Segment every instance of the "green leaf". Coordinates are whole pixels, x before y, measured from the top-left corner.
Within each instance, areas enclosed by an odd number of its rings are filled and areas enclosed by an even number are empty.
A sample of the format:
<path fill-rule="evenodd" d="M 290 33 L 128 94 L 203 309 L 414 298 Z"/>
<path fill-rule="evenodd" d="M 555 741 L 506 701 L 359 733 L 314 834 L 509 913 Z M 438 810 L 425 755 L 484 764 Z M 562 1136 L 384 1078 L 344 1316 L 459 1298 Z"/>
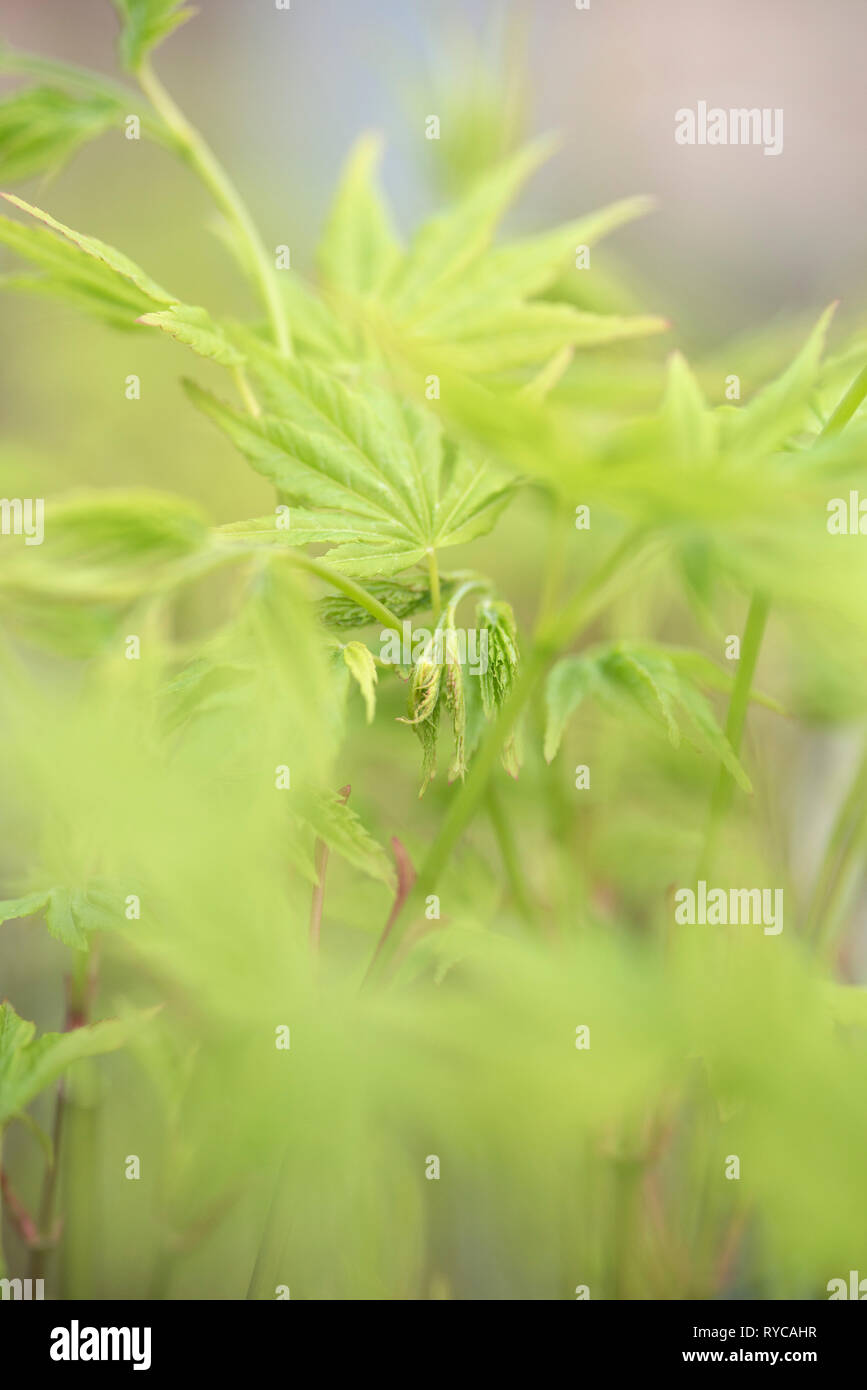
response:
<path fill-rule="evenodd" d="M 357 577 L 393 575 L 421 562 L 429 551 L 465 542 L 490 530 L 514 493 L 515 485 L 490 465 L 462 454 L 447 454 L 437 418 L 372 385 L 362 394 L 310 364 L 280 362 L 265 349 L 250 345 L 249 362 L 265 412 L 258 420 L 242 414 L 189 381 L 184 384 L 193 402 L 227 434 L 256 470 L 269 478 L 292 507 L 290 528 L 283 533 L 289 544 L 304 542 L 338 543 L 328 555 L 329 564 Z M 276 522 L 263 528 L 278 539 Z"/>
<path fill-rule="evenodd" d="M 781 376 L 765 387 L 745 407 L 726 415 L 725 441 L 730 452 L 739 458 L 771 453 L 781 447 L 805 422 L 808 416 L 810 397 L 815 388 L 827 332 L 837 304 L 832 304 L 822 314 L 797 357 Z"/>
<path fill-rule="evenodd" d="M 78 950 L 87 949 L 87 932 L 95 930 L 113 930 L 128 924 L 124 909 L 126 896 L 131 890 L 129 885 L 123 887 L 101 880 L 92 880 L 84 890 L 71 890 L 65 887 L 56 887 L 0 903 L 0 923 L 44 913 L 46 925 L 50 933 L 65 945 Z"/>
<path fill-rule="evenodd" d="M 402 251 L 392 228 L 388 212 L 382 201 L 375 183 L 375 174 L 381 158 L 382 142 L 376 137 L 367 134 L 358 141 L 347 162 L 318 252 L 319 269 L 326 282 L 336 290 L 360 296 L 376 293 L 401 261 Z"/>
<path fill-rule="evenodd" d="M 487 641 L 487 665 L 480 675 L 480 687 L 484 712 L 487 719 L 494 719 L 509 697 L 518 670 L 519 658 L 517 627 L 512 607 L 503 600 L 484 599 L 477 607 L 477 616 L 481 640 Z"/>
<path fill-rule="evenodd" d="M 552 152 L 554 141 L 545 138 L 526 148 L 502 163 L 447 212 L 436 217 L 422 227 L 414 239 L 406 259 L 385 289 L 388 301 L 399 320 L 418 315 L 421 308 L 437 301 L 474 260 L 489 246 L 498 222 L 526 179 Z"/>
<path fill-rule="evenodd" d="M 3 193 L 5 199 L 49 228 L 58 236 L 47 241 L 34 229 L 29 229 L 21 224 L 7 224 L 3 239 L 11 245 L 13 240 L 8 225 L 18 228 L 18 245 L 13 247 L 23 255 L 50 270 L 66 267 L 81 274 L 81 263 L 72 248 L 76 248 L 96 264 L 89 268 L 94 275 L 102 275 L 106 284 L 126 293 L 131 302 L 151 302 L 169 306 L 177 302 L 130 259 L 106 243 L 73 230 L 44 211 L 9 193 Z"/>
<path fill-rule="evenodd" d="M 48 905 L 53 890 L 48 889 L 43 892 L 36 892 L 14 899 L 0 901 L 0 923 L 16 920 L 43 913 Z"/>
<path fill-rule="evenodd" d="M 750 781 L 694 681 L 704 670 L 699 662 L 688 671 L 689 663 L 672 656 L 666 648 L 649 644 L 619 642 L 599 645 L 578 656 L 565 657 L 551 669 L 546 688 L 547 722 L 544 746 L 545 759 L 550 762 L 557 752 L 568 717 L 590 696 L 615 713 L 639 712 L 650 722 L 663 727 L 672 746 L 678 746 L 681 736 L 722 762 L 744 791 L 751 791 Z"/>
<path fill-rule="evenodd" d="M 466 331 L 449 335 L 446 326 L 441 341 L 452 369 L 469 372 L 489 373 L 504 371 L 543 361 L 567 347 L 581 349 L 658 333 L 668 329 L 667 321 L 659 317 L 603 315 L 580 311 L 564 304 L 513 301 L 491 306 L 478 306 Z"/>
<path fill-rule="evenodd" d="M 229 341 L 224 332 L 202 308 L 183 304 L 161 287 L 125 255 L 109 245 L 71 229 L 45 212 L 6 192 L 5 199 L 45 225 L 37 228 L 0 217 L 0 242 L 42 270 L 44 276 L 6 276 L 3 282 L 7 288 L 39 292 L 66 298 L 118 327 L 130 328 L 135 322 L 156 326 L 200 354 L 225 366 L 240 365 L 244 357 Z"/>
<path fill-rule="evenodd" d="M 44 913 L 46 925 L 51 934 L 66 945 L 75 949 L 86 948 L 87 940 L 74 915 L 71 895 L 65 888 L 58 887 L 0 903 L 0 923 Z"/>
<path fill-rule="evenodd" d="M 99 1055 L 117 1050 L 124 1045 L 134 1030 L 155 1011 L 151 1011 L 120 1020 L 107 1020 L 63 1033 L 47 1033 L 36 1037 L 36 1024 L 21 1019 L 8 1002 L 0 1005 L 0 1127 L 22 1112 L 35 1097 L 59 1078 L 70 1064 L 82 1058 Z"/>
<path fill-rule="evenodd" d="M 0 103 L 0 179 L 12 181 L 55 172 L 84 144 L 118 123 L 123 114 L 120 100 L 102 95 L 72 96 L 57 88 L 39 86 L 18 91 Z"/>
<path fill-rule="evenodd" d="M 407 584 L 391 580 L 372 580 L 364 587 L 401 621 L 417 612 L 431 607 L 430 591 L 426 583 Z M 349 598 L 339 595 L 320 599 L 316 605 L 317 613 L 324 626 L 335 631 L 342 631 L 368 625 L 374 621 L 369 612 Z M 449 586 L 445 586 L 447 595 Z"/>
<path fill-rule="evenodd" d="M 245 360 L 242 354 L 232 345 L 222 329 L 214 322 L 204 308 L 175 304 L 168 309 L 144 314 L 137 319 L 140 324 L 159 327 L 170 336 L 192 349 L 199 355 L 213 360 L 222 366 L 231 367 L 241 365 Z"/>
<path fill-rule="evenodd" d="M 446 661 L 443 686 L 443 702 L 451 717 L 454 742 L 454 752 L 448 775 L 449 783 L 465 776 L 467 764 L 467 706 L 464 674 L 459 658 L 459 651 L 450 612 L 445 628 L 445 651 Z"/>
<path fill-rule="evenodd" d="M 343 659 L 348 669 L 360 688 L 365 704 L 368 724 L 373 721 L 376 701 L 375 690 L 377 679 L 377 671 L 374 659 L 367 645 L 361 642 L 354 641 L 346 644 L 342 649 Z"/>
<path fill-rule="evenodd" d="M 178 27 L 192 17 L 196 12 L 194 8 L 181 3 L 177 0 L 113 0 L 123 24 L 120 42 L 121 57 L 125 67 L 132 71 L 136 71 L 150 52 Z"/>
<path fill-rule="evenodd" d="M 353 154 L 320 260 L 326 287 L 339 302 L 344 320 L 353 316 L 360 331 L 359 344 L 372 337 L 389 357 L 402 360 L 420 354 L 437 370 L 442 359 L 455 370 L 487 374 L 540 365 L 567 347 L 589 347 L 662 331 L 668 323 L 656 317 L 608 315 L 580 310 L 569 304 L 535 297 L 548 292 L 574 268 L 576 246 L 588 245 L 649 209 L 648 199 L 629 199 L 543 234 L 494 248 L 490 246 L 499 219 L 527 177 L 551 151 L 551 141 L 540 141 L 502 162 L 448 210 L 421 227 L 406 254 L 401 253 L 390 233 L 387 214 L 372 180 L 379 145 L 368 137 Z M 365 306 L 356 301 L 366 295 L 370 302 Z"/>
<path fill-rule="evenodd" d="M 303 806 L 303 816 L 313 829 L 317 837 L 354 867 L 371 877 L 384 883 L 393 891 L 396 887 L 395 871 L 386 850 L 370 836 L 360 819 L 339 796 L 321 795 L 308 798 Z"/>
<path fill-rule="evenodd" d="M 250 667 L 237 663 L 215 663 L 198 657 L 164 685 L 159 694 L 164 732 L 170 734 L 186 726 L 190 721 L 240 703 L 238 696 L 250 683 L 254 675 Z"/>
<path fill-rule="evenodd" d="M 683 355 L 676 351 L 669 360 L 667 385 L 660 412 L 672 457 L 680 465 L 702 465 L 710 462 L 714 451 L 714 419 L 708 410 L 700 388 Z"/>
<path fill-rule="evenodd" d="M 574 269 L 576 248 L 583 245 L 591 247 L 617 228 L 645 215 L 653 209 L 653 200 L 636 197 L 626 199 L 543 233 L 495 247 L 477 261 L 462 277 L 450 302 L 438 307 L 440 327 L 450 322 L 454 328 L 464 327 L 480 304 L 488 301 L 521 300 L 544 293 L 566 272 Z"/>
<path fill-rule="evenodd" d="M 208 562 L 209 529 L 197 509 L 182 499 L 143 491 L 87 493 L 45 504 L 44 542 L 34 547 L 3 548 L 0 554 L 0 613 L 27 639 L 74 656 L 89 655 L 111 637 L 123 613 L 137 599 L 184 581 Z"/>

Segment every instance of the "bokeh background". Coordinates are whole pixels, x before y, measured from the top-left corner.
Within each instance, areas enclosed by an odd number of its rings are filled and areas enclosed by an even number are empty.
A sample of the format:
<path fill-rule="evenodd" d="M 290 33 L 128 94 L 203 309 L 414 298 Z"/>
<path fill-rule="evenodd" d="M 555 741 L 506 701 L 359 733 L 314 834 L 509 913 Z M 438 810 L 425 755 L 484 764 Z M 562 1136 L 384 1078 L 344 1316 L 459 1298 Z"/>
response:
<path fill-rule="evenodd" d="M 746 396 L 787 359 L 825 303 L 843 297 L 834 332 L 842 339 L 865 321 L 867 278 L 863 253 L 866 8 L 860 0 L 594 0 L 585 12 L 568 0 L 517 0 L 510 6 L 478 0 L 296 0 L 286 13 L 267 0 L 201 0 L 197 17 L 157 53 L 156 68 L 236 179 L 270 246 L 288 243 L 296 269 L 311 272 L 316 242 L 343 159 L 361 131 L 378 128 L 388 141 L 383 181 L 406 235 L 453 187 L 455 177 L 422 134 L 425 114 L 449 115 L 474 51 L 511 54 L 517 64 L 502 91 L 501 142 L 554 129 L 563 142 L 509 218 L 511 230 L 537 230 L 637 192 L 656 196 L 657 212 L 613 237 L 600 262 L 622 272 L 644 310 L 669 316 L 673 328 L 650 369 L 648 404 L 661 381 L 665 352 L 678 345 L 696 360 L 711 401 L 721 401 L 726 373 L 740 372 Z M 0 491 L 7 496 L 52 496 L 74 488 L 140 485 L 190 496 L 218 523 L 261 513 L 272 507 L 272 491 L 188 405 L 177 380 L 184 370 L 207 381 L 210 369 L 148 334 L 114 335 L 60 303 L 4 296 L 0 300 Z M 211 205 L 197 183 L 159 148 L 111 134 L 84 148 L 57 177 L 19 190 L 66 223 L 118 246 L 185 301 L 239 316 L 257 312 L 215 230 Z M 769 834 L 808 882 L 852 766 L 855 735 L 845 711 L 839 722 L 790 725 L 759 711 L 752 720 L 755 765 L 786 769 L 764 810 Z M 542 1231 L 503 1178 L 503 1203 L 517 1211 L 512 1247 L 489 1246 L 483 1199 L 469 1184 L 450 1220 L 429 1213 L 442 1261 L 464 1270 L 454 1297 L 552 1296 L 573 1277 L 567 1249 L 558 1286 L 548 1265 L 560 1217 L 553 1201 Z M 107 0 L 1 0 L 0 37 L 12 45 L 115 74 L 116 19 Z M 354 782 L 372 824 L 401 830 L 421 850 L 443 801 L 416 807 L 414 764 L 384 779 L 379 770 L 394 753 L 394 724 L 387 718 L 347 752 L 341 778 Z M 61 1027 L 61 949 L 32 926 L 6 925 L 0 940 L 0 993 L 44 1027 Z M 101 1228 L 77 1211 L 77 1235 L 94 1246 L 115 1221 L 129 1222 L 86 1287 L 127 1296 L 143 1291 L 132 1250 L 148 1255 L 156 1194 L 131 1217 L 114 1154 L 93 1152 L 107 1193 Z M 475 549 L 473 562 L 492 574 L 525 622 L 532 616 L 549 517 L 532 499 L 510 513 L 497 533 Z M 702 100 L 722 106 L 783 107 L 785 147 L 777 159 L 755 148 L 685 149 L 674 144 L 674 111 Z M 626 974 L 631 989 L 615 1007 L 625 1055 L 642 1056 L 706 960 L 670 980 Z M 172 1292 L 237 1297 L 237 1267 L 250 1253 L 230 1228 L 214 1256 L 207 1248 Z M 633 873 L 631 909 L 647 889 L 641 873 L 673 848 L 643 839 L 624 876 L 625 816 L 581 870 L 612 883 Z M 792 1179 L 786 1197 L 811 1196 L 824 1156 L 805 1153 L 799 1170 L 781 1134 L 769 1150 Z M 355 929 L 371 898 L 337 867 L 331 880 L 333 911 Z M 129 1133 L 139 1107 L 122 1062 L 110 1064 L 118 1133 Z M 517 1086 L 525 1100 L 534 1096 L 533 1027 L 516 1024 Z M 544 827 L 525 830 L 539 882 L 578 870 L 548 857 Z M 653 595 L 627 595 L 615 614 L 619 630 L 651 626 Z M 763 656 L 762 684 L 777 690 L 791 673 L 789 651 L 774 638 Z M 822 1095 L 826 1054 L 805 1044 L 795 1060 L 814 1097 Z M 554 1151 L 562 1138 L 559 1077 L 540 1121 Z M 625 980 L 604 956 L 593 965 L 600 994 L 616 995 Z M 489 1142 L 508 1144 L 504 1102 L 491 1091 Z M 415 1210 L 383 1216 L 373 1205 L 371 1228 L 413 1227 Z M 166 1138 L 148 1111 L 149 1130 L 134 1141 L 148 1159 Z M 846 1229 L 845 1203 L 859 1187 L 855 1147 L 835 1229 Z M 434 1094 L 449 1102 L 447 1052 L 430 1072 Z M 766 1081 L 770 1102 L 790 1080 L 779 1056 Z M 339 1094 L 366 1083 L 359 1067 L 329 1080 Z M 740 1034 L 743 1054 L 761 1055 L 759 1025 Z M 337 1009 L 320 1024 L 351 1052 Z M 124 400 L 124 379 L 133 372 L 142 378 L 141 402 Z M 787 1288 L 816 1288 L 817 1269 L 793 1273 Z M 10 879 L 17 870 L 9 831 L 0 866 Z M 219 1095 L 202 1097 L 203 1130 L 219 1110 Z M 773 1297 L 773 1270 L 745 1289 Z M 529 1176 L 545 1169 L 531 1143 L 523 1157 Z M 556 988 L 556 970 L 539 967 L 539 993 Z M 864 979 L 863 946 L 848 963 L 849 978 Z M 494 1043 L 480 1071 L 486 1081 L 498 1075 Z M 239 1008 L 252 1018 L 256 1004 L 252 983 Z M 458 1122 L 471 1134 L 475 1116 L 456 1105 Z M 412 1040 L 412 1004 L 396 1023 Z M 498 142 L 497 120 L 483 132 L 491 150 Z M 394 827 L 395 806 L 409 806 L 406 823 Z M 763 997 L 761 972 L 745 1010 Z M 82 776 L 73 758 L 57 775 Z M 571 1022 L 571 1002 L 559 998 L 556 1008 Z M 433 1143 L 418 1119 L 419 1146 Z M 495 900 L 496 874 L 483 887 Z M 519 1012 L 508 985 L 502 999 Z M 600 1081 L 598 1111 L 609 1102 Z"/>

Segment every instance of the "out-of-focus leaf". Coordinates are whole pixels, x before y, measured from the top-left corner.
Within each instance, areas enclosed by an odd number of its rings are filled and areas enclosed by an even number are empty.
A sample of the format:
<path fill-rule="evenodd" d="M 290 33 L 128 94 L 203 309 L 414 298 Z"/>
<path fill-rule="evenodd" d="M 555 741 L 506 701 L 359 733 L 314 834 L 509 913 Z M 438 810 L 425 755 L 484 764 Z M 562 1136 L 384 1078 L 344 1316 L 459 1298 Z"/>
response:
<path fill-rule="evenodd" d="M 327 283 L 340 291 L 362 296 L 376 293 L 401 259 L 402 251 L 391 226 L 389 215 L 376 187 L 374 176 L 381 154 L 381 141 L 368 134 L 357 143 L 345 168 L 319 249 L 318 260 L 320 270 Z"/>
<path fill-rule="evenodd" d="M 138 70 L 150 52 L 177 28 L 195 14 L 195 7 L 186 5 L 179 0 L 113 0 L 123 25 L 120 41 L 120 50 L 123 63 L 131 71 Z"/>
<path fill-rule="evenodd" d="M 704 466 L 712 461 L 714 450 L 714 418 L 708 410 L 700 388 L 684 357 L 678 352 L 670 358 L 667 385 L 660 412 L 672 455 L 681 466 Z"/>
<path fill-rule="evenodd" d="M 810 395 L 817 381 L 821 357 L 827 333 L 836 305 L 832 304 L 820 317 L 799 354 L 788 368 L 744 407 L 725 416 L 724 447 L 741 458 L 769 453 L 780 448 L 805 421 Z"/>
<path fill-rule="evenodd" d="M 105 95 L 73 96 L 58 88 L 40 86 L 21 89 L 0 103 L 0 180 L 14 181 L 53 172 L 63 165 L 81 146 L 117 124 L 124 113 L 119 99 Z"/>
<path fill-rule="evenodd" d="M 184 581 L 208 562 L 209 530 L 198 509 L 182 499 L 151 492 L 83 493 L 45 505 L 43 542 L 31 547 L 5 545 L 0 556 L 0 614 L 26 639 L 74 656 L 88 656 L 112 636 L 122 615 L 136 599 Z"/>
<path fill-rule="evenodd" d="M 368 833 L 359 817 L 340 797 L 322 795 L 305 800 L 302 810 L 303 818 L 313 829 L 317 837 L 354 867 L 367 875 L 384 883 L 393 891 L 396 886 L 396 875 L 386 850 Z"/>
<path fill-rule="evenodd" d="M 73 911 L 73 899 L 69 891 L 61 887 L 47 889 L 44 893 L 34 893 L 21 898 L 0 903 L 0 922 L 44 913 L 46 925 L 50 933 L 66 945 L 75 949 L 86 948 L 87 941 Z"/>
<path fill-rule="evenodd" d="M 136 322 L 157 326 L 198 353 L 228 367 L 238 365 L 244 359 L 204 309 L 183 304 L 164 290 L 127 256 L 101 241 L 77 232 L 12 194 L 4 193 L 6 200 L 45 225 L 39 228 L 0 217 L 0 242 L 39 268 L 43 276 L 9 275 L 2 282 L 8 287 L 65 297 L 117 326 L 130 327 Z"/>
<path fill-rule="evenodd" d="M 22 1111 L 43 1090 L 57 1079 L 70 1064 L 82 1058 L 112 1052 L 123 1046 L 132 1032 L 151 1017 L 153 1011 L 129 1016 L 123 1020 L 110 1019 L 63 1033 L 36 1034 L 36 1024 L 21 1019 L 8 1002 L 0 1005 L 0 1127 Z"/>
<path fill-rule="evenodd" d="M 530 173 L 550 154 L 551 142 L 542 140 L 507 158 L 472 187 L 450 209 L 423 225 L 404 255 L 388 231 L 387 214 L 371 179 L 379 146 L 367 137 L 350 157 L 343 191 L 336 212 L 340 251 L 338 259 L 333 234 L 327 239 L 322 267 L 326 287 L 365 334 L 372 334 L 387 354 L 400 353 L 407 338 L 426 356 L 432 372 L 444 357 L 452 367 L 473 374 L 491 374 L 543 363 L 564 348 L 595 346 L 664 330 L 666 321 L 653 317 L 608 315 L 578 310 L 570 304 L 539 299 L 574 262 L 578 246 L 587 246 L 650 208 L 647 199 L 626 200 L 545 234 L 491 249 L 494 231 L 507 206 Z M 357 267 L 369 262 L 376 247 L 376 271 L 363 278 Z M 359 302 L 376 288 L 376 306 Z M 341 271 L 344 264 L 356 267 L 351 273 Z"/>
<path fill-rule="evenodd" d="M 551 670 L 545 691 L 548 714 L 544 752 L 549 763 L 557 752 L 567 719 L 590 696 L 614 712 L 640 712 L 652 723 L 661 724 L 673 746 L 678 746 L 682 734 L 697 747 L 721 761 L 744 790 L 751 791 L 750 781 L 714 717 L 711 708 L 681 664 L 681 670 L 664 646 L 619 642 L 593 647 L 582 655 L 563 658 Z"/>
<path fill-rule="evenodd" d="M 342 656 L 346 666 L 359 687 L 365 703 L 367 722 L 371 723 L 374 717 L 376 700 L 375 689 L 377 678 L 377 671 L 373 656 L 365 643 L 355 641 L 347 643 L 342 649 Z"/>

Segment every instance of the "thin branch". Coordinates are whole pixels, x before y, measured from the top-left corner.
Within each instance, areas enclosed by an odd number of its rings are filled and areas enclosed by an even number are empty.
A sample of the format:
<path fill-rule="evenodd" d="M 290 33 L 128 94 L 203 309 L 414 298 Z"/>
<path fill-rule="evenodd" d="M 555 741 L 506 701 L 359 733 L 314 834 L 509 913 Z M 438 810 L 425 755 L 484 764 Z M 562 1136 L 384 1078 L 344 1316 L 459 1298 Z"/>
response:
<path fill-rule="evenodd" d="M 140 66 L 137 75 L 143 91 L 176 139 L 179 151 L 200 177 L 227 218 L 233 225 L 249 252 L 250 262 L 268 317 L 274 339 L 283 357 L 291 355 L 291 340 L 283 304 L 279 293 L 275 271 L 258 231 L 238 191 L 201 135 L 186 118 L 146 60 Z"/>

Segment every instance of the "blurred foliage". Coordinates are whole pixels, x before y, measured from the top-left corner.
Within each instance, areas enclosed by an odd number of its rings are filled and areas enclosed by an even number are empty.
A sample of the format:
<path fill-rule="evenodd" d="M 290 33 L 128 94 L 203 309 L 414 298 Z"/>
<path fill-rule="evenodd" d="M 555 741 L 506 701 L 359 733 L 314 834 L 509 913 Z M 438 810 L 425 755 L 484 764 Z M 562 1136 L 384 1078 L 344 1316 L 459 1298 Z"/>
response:
<path fill-rule="evenodd" d="M 380 142 L 365 135 L 351 152 L 321 239 L 315 279 L 273 267 L 226 174 L 155 78 L 147 55 L 190 11 L 166 0 L 119 0 L 122 61 L 152 103 L 142 131 L 200 175 L 229 223 L 229 242 L 261 300 L 261 321 L 241 324 L 172 296 L 124 254 L 11 194 L 0 242 L 33 269 L 9 268 L 3 285 L 84 308 L 117 343 L 188 347 L 186 396 L 206 417 L 193 437 L 158 400 L 138 419 L 151 469 L 119 454 L 110 487 L 86 488 L 80 443 L 52 461 L 41 543 L 29 545 L 7 497 L 0 549 L 0 712 L 6 773 L 0 869 L 0 967 L 18 988 L 0 1012 L 0 1101 L 4 1170 L 31 1209 L 51 1218 L 56 1170 L 64 1236 L 47 1263 L 52 1294 L 73 1297 L 273 1298 L 374 1299 L 591 1298 L 825 1297 L 827 1283 L 864 1259 L 867 1116 L 852 1100 L 864 1086 L 867 1019 L 855 902 L 867 832 L 867 764 L 854 749 L 867 709 L 863 659 L 867 582 L 860 538 L 827 531 L 827 503 L 858 490 L 867 438 L 863 332 L 827 351 L 833 312 L 692 365 L 660 340 L 667 322 L 646 311 L 595 244 L 650 206 L 636 198 L 517 241 L 497 237 L 502 215 L 552 146 L 520 143 L 523 84 L 511 61 L 467 48 L 462 72 L 425 98 L 447 132 L 434 151 L 449 205 L 404 242 L 377 187 Z M 36 81 L 0 105 L 0 166 L 8 180 L 50 171 L 118 118 L 118 87 L 66 68 L 2 50 L 0 67 Z M 719 884 L 783 886 L 786 928 L 675 926 L 672 894 L 704 865 Z M 228 523 L 213 502 L 223 439 L 277 490 L 267 516 L 235 474 Z M 857 768 L 825 827 L 814 816 L 831 794 L 809 758 L 829 726 Z M 489 643 L 486 670 L 448 661 L 468 621 Z M 8 1202 L 2 1240 L 10 1271 L 24 1264 L 27 1239 Z M 31 464 L 13 438 L 0 463 L 20 491 Z M 390 661 L 383 646 L 425 623 L 420 644 Z M 448 777 L 434 777 L 440 728 L 451 737 Z M 60 1151 L 50 1141 L 52 1104 L 66 1108 Z M 744 399 L 725 394 L 730 363 L 741 366 Z"/>

